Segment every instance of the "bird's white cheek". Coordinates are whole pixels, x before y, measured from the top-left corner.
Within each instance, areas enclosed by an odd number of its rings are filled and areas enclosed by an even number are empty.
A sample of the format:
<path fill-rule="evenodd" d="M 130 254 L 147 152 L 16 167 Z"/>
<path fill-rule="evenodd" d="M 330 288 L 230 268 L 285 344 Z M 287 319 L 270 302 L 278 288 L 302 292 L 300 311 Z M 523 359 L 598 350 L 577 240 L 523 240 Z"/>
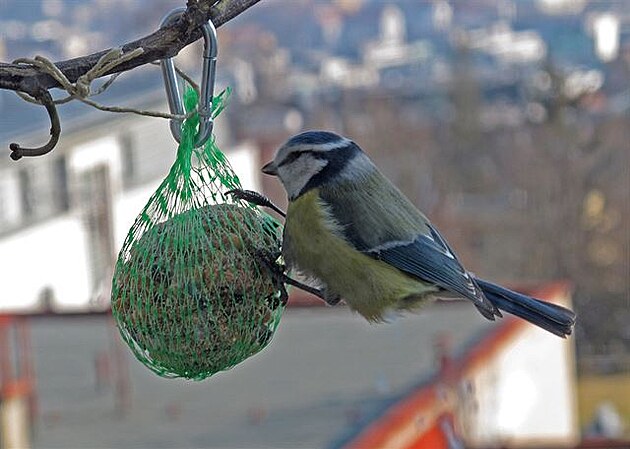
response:
<path fill-rule="evenodd" d="M 313 177 L 317 174 L 327 165 L 327 161 L 306 156 L 302 156 L 290 165 L 279 167 L 279 177 L 285 188 L 289 197 L 296 197 L 303 189 Z"/>

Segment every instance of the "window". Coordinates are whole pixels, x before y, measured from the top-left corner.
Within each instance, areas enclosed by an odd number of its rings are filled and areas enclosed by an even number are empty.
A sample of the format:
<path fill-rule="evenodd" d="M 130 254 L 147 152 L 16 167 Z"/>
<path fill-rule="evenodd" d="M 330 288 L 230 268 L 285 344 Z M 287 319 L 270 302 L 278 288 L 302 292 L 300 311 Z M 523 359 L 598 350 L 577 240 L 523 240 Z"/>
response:
<path fill-rule="evenodd" d="M 24 168 L 19 171 L 18 176 L 22 219 L 26 221 L 30 220 L 34 215 L 35 205 L 34 188 L 33 184 L 32 173 L 28 168 Z"/>
<path fill-rule="evenodd" d="M 115 250 L 113 238 L 113 228 L 112 203 L 110 183 L 110 173 L 107 165 L 98 165 L 80 174 L 79 183 L 79 207 L 81 211 L 87 236 L 91 285 L 92 290 L 96 291 L 111 278 L 113 263 L 115 256 Z"/>
<path fill-rule="evenodd" d="M 63 212 L 69 210 L 70 206 L 70 202 L 68 182 L 68 175 L 66 161 L 66 156 L 62 156 L 55 159 L 52 164 L 53 172 L 53 191 L 55 198 L 56 212 Z"/>
<path fill-rule="evenodd" d="M 170 129 L 161 122 L 151 122 L 139 124 L 120 135 L 118 139 L 120 148 L 123 184 L 124 188 L 132 188 L 139 185 L 160 180 L 166 175 L 176 155 L 177 149 L 177 144 L 170 135 Z"/>
<path fill-rule="evenodd" d="M 19 207 L 22 224 L 27 224 L 42 219 L 47 218 L 66 211 L 70 208 L 70 200 L 66 159 L 64 156 L 42 160 L 34 164 L 18 169 L 17 176 Z"/>
<path fill-rule="evenodd" d="M 18 177 L 18 171 L 14 170 L 7 170 L 0 173 L 0 233 L 13 229 L 19 223 L 21 214 L 20 211 L 20 205 Z"/>
<path fill-rule="evenodd" d="M 119 136 L 119 141 L 121 152 L 122 176 L 123 185 L 125 188 L 133 186 L 134 184 L 136 173 L 136 164 L 134 150 L 134 144 L 132 135 L 129 133 L 125 133 Z"/>

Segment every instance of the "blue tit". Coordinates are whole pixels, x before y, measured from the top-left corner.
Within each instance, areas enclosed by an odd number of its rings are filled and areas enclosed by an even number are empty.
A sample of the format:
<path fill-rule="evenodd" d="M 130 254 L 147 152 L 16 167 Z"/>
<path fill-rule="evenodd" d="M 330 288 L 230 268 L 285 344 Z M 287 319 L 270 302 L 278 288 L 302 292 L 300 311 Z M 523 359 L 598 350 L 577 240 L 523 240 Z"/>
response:
<path fill-rule="evenodd" d="M 279 148 L 273 160 L 262 168 L 263 173 L 277 176 L 287 192 L 289 203 L 285 222 L 282 253 L 287 267 L 319 282 L 328 302 L 335 303 L 340 297 L 354 310 L 370 321 L 380 321 L 390 311 L 415 309 L 436 297 L 462 297 L 471 301 L 483 316 L 491 320 L 501 316 L 501 310 L 511 313 L 559 336 L 570 335 L 575 321 L 575 314 L 568 309 L 521 294 L 475 277 L 464 268 L 445 239 L 424 215 L 384 176 L 356 143 L 331 132 L 307 131 L 291 138 Z"/>

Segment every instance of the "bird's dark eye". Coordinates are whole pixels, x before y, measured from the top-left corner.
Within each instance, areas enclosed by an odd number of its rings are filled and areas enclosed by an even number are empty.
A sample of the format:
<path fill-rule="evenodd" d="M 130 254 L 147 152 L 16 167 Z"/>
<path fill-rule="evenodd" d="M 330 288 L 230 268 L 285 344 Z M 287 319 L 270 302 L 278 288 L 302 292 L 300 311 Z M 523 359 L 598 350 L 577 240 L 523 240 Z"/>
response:
<path fill-rule="evenodd" d="M 281 166 L 286 165 L 293 162 L 299 158 L 303 153 L 304 152 L 295 152 L 290 154 L 285 158 L 285 159 L 278 164 L 278 166 Z"/>

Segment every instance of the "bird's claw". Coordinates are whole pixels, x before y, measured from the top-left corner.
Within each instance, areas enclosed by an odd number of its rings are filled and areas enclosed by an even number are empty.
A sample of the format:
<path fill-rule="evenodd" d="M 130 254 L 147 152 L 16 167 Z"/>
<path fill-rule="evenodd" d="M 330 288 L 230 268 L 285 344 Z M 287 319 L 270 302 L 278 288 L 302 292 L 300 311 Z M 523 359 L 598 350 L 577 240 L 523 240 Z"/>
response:
<path fill-rule="evenodd" d="M 268 269 L 274 279 L 280 286 L 283 293 L 283 298 L 287 297 L 282 304 L 285 305 L 288 298 L 284 284 L 291 285 L 315 296 L 321 299 L 329 305 L 333 306 L 339 303 L 341 299 L 340 297 L 328 295 L 324 290 L 313 287 L 296 280 L 285 274 L 286 267 L 283 265 L 276 262 L 277 258 L 272 258 L 272 256 L 262 251 L 257 251 L 255 254 L 256 259 L 267 269 Z"/>
<path fill-rule="evenodd" d="M 249 203 L 257 206 L 270 208 L 276 212 L 283 217 L 286 217 L 286 213 L 277 206 L 269 199 L 263 195 L 257 192 L 252 190 L 237 189 L 233 189 L 225 193 L 226 194 L 238 199 L 245 201 Z"/>

